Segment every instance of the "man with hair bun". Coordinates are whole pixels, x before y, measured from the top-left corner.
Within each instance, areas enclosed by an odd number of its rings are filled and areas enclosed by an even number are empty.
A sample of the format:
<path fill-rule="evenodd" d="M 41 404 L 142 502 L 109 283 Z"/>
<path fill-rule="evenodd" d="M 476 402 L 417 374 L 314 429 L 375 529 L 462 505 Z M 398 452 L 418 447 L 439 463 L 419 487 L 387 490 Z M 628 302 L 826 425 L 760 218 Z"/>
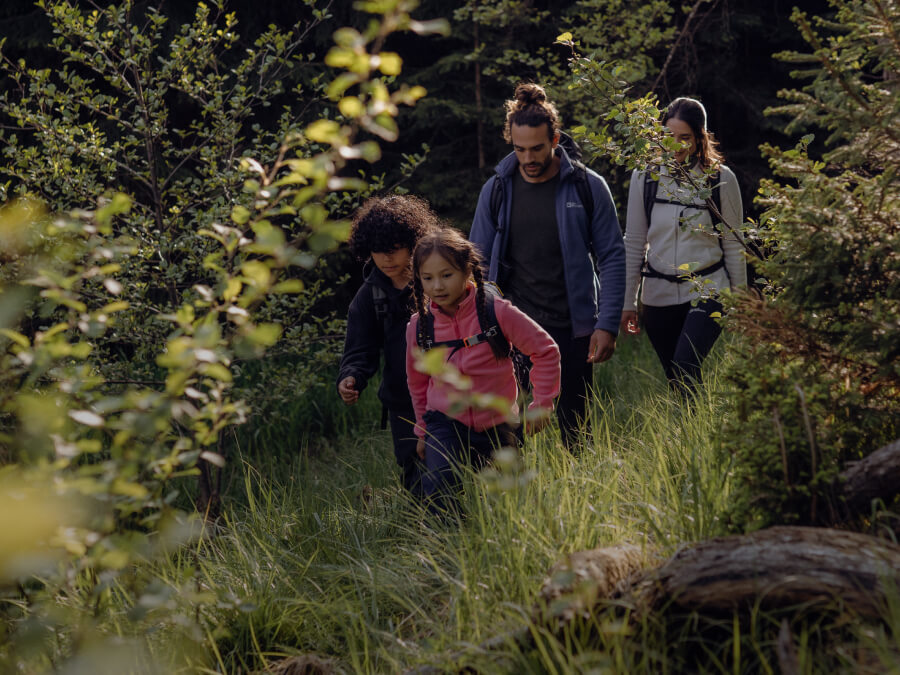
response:
<path fill-rule="evenodd" d="M 570 451 L 578 440 L 579 425 L 586 421 L 587 398 L 593 379 L 592 365 L 609 360 L 615 349 L 625 290 L 625 260 L 623 240 L 611 194 L 603 178 L 570 156 L 560 144 L 559 114 L 540 85 L 525 83 L 517 85 L 513 99 L 506 102 L 505 138 L 514 148 L 497 166 L 495 174 L 483 186 L 476 209 L 470 236 L 486 260 L 488 280 L 497 282 L 511 301 L 540 325 L 558 342 L 561 360 L 561 393 L 556 407 L 562 438 Z"/>

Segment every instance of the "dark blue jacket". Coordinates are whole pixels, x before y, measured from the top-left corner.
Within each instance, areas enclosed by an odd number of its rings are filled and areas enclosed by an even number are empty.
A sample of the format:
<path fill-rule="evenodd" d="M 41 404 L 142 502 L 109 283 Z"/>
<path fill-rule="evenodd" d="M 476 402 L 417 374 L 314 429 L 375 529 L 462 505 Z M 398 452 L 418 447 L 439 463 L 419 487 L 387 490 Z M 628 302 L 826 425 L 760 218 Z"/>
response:
<path fill-rule="evenodd" d="M 557 147 L 560 160 L 560 179 L 556 201 L 556 212 L 564 269 L 564 274 L 574 337 L 588 336 L 596 329 L 603 329 L 617 336 L 623 304 L 625 287 L 625 254 L 622 234 L 610 192 L 604 180 L 596 173 L 587 168 L 587 175 L 594 202 L 594 212 L 589 220 L 579 197 L 573 174 L 575 169 L 564 149 Z M 469 237 L 488 262 L 488 280 L 497 281 L 500 265 L 505 256 L 509 230 L 508 226 L 512 205 L 512 178 L 519 165 L 514 153 L 510 153 L 496 166 L 496 175 L 489 179 L 482 188 Z M 490 204 L 494 180 L 503 180 L 503 200 L 496 225 L 493 220 Z"/>
<path fill-rule="evenodd" d="M 356 389 L 362 393 L 370 378 L 377 372 L 382 350 L 384 354 L 384 366 L 378 396 L 384 405 L 394 411 L 411 411 L 412 407 L 406 376 L 406 343 L 405 332 L 413 307 L 411 284 L 403 289 L 396 289 L 389 278 L 370 262 L 364 269 L 365 280 L 352 301 L 348 312 L 346 337 L 337 382 L 349 376 L 356 378 Z M 373 294 L 374 285 L 384 290 L 387 300 L 387 321 L 377 318 Z"/>

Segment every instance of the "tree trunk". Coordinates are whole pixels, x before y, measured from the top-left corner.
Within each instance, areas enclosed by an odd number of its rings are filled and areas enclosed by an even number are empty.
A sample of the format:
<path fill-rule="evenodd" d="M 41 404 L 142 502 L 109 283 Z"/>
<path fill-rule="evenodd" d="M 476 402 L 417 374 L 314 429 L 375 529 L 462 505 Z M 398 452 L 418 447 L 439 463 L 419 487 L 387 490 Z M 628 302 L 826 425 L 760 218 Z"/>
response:
<path fill-rule="evenodd" d="M 628 593 L 645 610 L 658 609 L 671 603 L 683 609 L 708 613 L 722 613 L 753 606 L 758 603 L 765 608 L 774 609 L 813 604 L 839 604 L 870 618 L 878 618 L 886 605 L 886 597 L 900 580 L 900 546 L 868 535 L 832 529 L 799 527 L 775 527 L 746 535 L 712 539 L 679 552 L 660 568 L 644 574 Z"/>
<path fill-rule="evenodd" d="M 478 168 L 483 169 L 485 165 L 484 143 L 483 139 L 484 135 L 483 107 L 482 96 L 481 73 L 481 67 L 480 62 L 476 60 L 475 65 L 475 81 L 476 127 L 476 141 Z M 479 29 L 479 25 L 477 21 L 474 22 L 474 50 L 477 54 L 480 46 Z"/>
<path fill-rule="evenodd" d="M 222 469 L 201 457 L 198 461 L 198 466 L 200 470 L 199 481 L 199 495 L 197 507 L 198 511 L 208 523 L 215 523 L 221 514 L 221 489 Z"/>

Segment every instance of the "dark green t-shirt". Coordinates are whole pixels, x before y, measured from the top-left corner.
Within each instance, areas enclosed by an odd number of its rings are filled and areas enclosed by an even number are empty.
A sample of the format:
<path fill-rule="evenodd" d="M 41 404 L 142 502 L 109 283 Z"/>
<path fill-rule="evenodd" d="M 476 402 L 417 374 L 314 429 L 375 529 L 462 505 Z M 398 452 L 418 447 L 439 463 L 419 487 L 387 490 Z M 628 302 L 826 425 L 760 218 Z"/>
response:
<path fill-rule="evenodd" d="M 556 213 L 556 194 L 559 184 L 559 175 L 548 181 L 540 183 L 526 182 L 517 169 L 513 178 L 511 222 L 505 260 L 506 270 L 503 291 L 515 305 L 542 326 L 563 329 L 571 324 Z"/>

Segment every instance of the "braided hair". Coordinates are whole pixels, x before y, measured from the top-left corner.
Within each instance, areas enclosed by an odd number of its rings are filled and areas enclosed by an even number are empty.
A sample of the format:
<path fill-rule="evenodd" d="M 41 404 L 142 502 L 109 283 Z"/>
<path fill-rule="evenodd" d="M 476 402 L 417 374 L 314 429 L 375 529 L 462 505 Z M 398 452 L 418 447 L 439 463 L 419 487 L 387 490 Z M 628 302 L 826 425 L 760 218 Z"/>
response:
<path fill-rule="evenodd" d="M 413 284 L 416 308 L 418 314 L 417 331 L 417 343 L 421 345 L 426 342 L 425 325 L 428 310 L 419 272 L 422 264 L 433 254 L 439 255 L 457 269 L 471 274 L 476 285 L 476 309 L 480 325 L 485 327 L 488 323 L 486 308 L 486 295 L 482 265 L 483 259 L 473 244 L 457 230 L 451 227 L 445 227 L 431 231 L 419 240 L 414 250 L 412 263 L 414 280 Z M 491 341 L 490 345 L 495 357 L 499 360 L 509 356 Z"/>

